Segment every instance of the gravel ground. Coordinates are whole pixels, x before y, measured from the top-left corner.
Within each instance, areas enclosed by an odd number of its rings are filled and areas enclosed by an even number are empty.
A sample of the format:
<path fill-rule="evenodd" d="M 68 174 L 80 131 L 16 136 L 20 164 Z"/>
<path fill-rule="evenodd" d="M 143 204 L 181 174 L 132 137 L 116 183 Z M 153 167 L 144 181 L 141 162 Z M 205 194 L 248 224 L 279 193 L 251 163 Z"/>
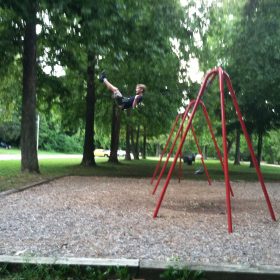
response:
<path fill-rule="evenodd" d="M 216 264 L 280 265 L 280 230 L 279 219 L 272 221 L 259 183 L 232 182 L 232 187 L 235 195 L 232 201 L 233 233 L 228 235 L 224 182 L 213 182 L 212 187 L 203 181 L 184 181 L 171 180 L 157 219 L 152 219 L 152 216 L 160 190 L 155 196 L 151 195 L 152 187 L 147 179 L 84 177 L 66 177 L 24 191 L 0 197 L 0 255 L 25 255 L 63 257 L 124 258 L 136 258 L 150 260 L 181 260 L 189 263 Z M 273 207 L 278 219 L 280 211 L 280 183 L 266 183 Z"/>

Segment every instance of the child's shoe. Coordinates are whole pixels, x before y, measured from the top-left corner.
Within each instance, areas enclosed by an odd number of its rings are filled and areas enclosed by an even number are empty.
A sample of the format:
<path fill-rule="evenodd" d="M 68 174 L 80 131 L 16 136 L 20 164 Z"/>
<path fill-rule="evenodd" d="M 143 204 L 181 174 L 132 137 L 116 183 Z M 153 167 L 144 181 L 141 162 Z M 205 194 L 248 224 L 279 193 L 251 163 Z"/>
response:
<path fill-rule="evenodd" d="M 106 74 L 105 71 L 102 71 L 100 75 L 99 76 L 99 80 L 102 84 L 103 83 L 105 78 L 106 78 Z"/>

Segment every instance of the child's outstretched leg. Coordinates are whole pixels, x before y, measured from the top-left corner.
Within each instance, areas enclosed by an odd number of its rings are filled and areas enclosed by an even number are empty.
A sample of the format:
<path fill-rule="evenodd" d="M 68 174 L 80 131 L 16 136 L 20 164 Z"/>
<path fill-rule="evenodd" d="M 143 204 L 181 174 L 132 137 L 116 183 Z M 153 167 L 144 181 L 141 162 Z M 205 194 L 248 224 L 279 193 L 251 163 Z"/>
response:
<path fill-rule="evenodd" d="M 116 87 L 110 83 L 107 79 L 105 72 L 103 71 L 99 76 L 99 81 L 105 84 L 106 87 L 112 92 L 114 97 L 122 97 L 122 95 L 117 87 Z"/>

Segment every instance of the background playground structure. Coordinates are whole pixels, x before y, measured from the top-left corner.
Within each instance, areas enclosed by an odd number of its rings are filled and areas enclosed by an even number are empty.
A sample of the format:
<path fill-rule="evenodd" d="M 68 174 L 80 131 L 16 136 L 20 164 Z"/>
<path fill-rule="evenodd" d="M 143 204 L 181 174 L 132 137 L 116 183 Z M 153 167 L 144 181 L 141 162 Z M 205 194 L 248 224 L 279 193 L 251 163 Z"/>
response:
<path fill-rule="evenodd" d="M 187 107 L 183 115 L 181 123 L 171 147 L 165 163 L 161 171 L 153 193 L 155 193 L 157 187 L 164 172 L 172 152 L 179 137 L 181 135 L 181 140 L 172 164 L 169 169 L 167 177 L 156 206 L 154 213 L 154 217 L 157 217 L 158 212 L 165 194 L 175 166 L 180 155 L 182 155 L 182 149 L 188 132 L 191 128 L 195 138 L 194 129 L 193 131 L 192 122 L 198 107 L 201 103 L 201 99 L 208 86 L 212 84 L 213 80 L 218 76 L 219 82 L 220 99 L 221 109 L 222 136 L 223 138 L 223 160 L 220 151 L 215 140 L 206 109 L 203 111 L 210 131 L 212 139 L 215 145 L 218 156 L 219 157 L 224 174 L 224 178 L 226 187 L 226 205 L 227 209 L 228 231 L 230 234 L 232 231 L 232 223 L 231 204 L 230 195 L 234 196 L 232 190 L 230 183 L 228 164 L 227 145 L 226 137 L 227 133 L 226 128 L 225 100 L 224 85 L 224 81 L 225 81 L 229 91 L 239 121 L 246 139 L 252 160 L 257 173 L 258 179 L 261 185 L 262 189 L 272 220 L 276 220 L 275 214 L 273 210 L 260 168 L 259 168 L 257 160 L 253 150 L 252 144 L 248 133 L 240 110 L 238 104 L 235 93 L 233 89 L 229 75 L 220 67 L 218 67 L 211 70 L 206 76 L 201 86 L 196 100 L 190 103 Z M 164 154 L 174 130 L 175 126 L 173 126 L 166 145 L 159 162 L 158 167 Z M 184 131 L 184 123 L 187 118 L 188 122 Z M 152 183 L 157 171 L 156 167 L 151 183 Z M 210 184 L 207 168 L 206 170 L 209 184 Z M 188 115 L 191 109 L 192 109 L 190 116 Z M 198 152 L 201 153 L 198 145 Z M 202 163 L 204 164 L 202 158 Z"/>

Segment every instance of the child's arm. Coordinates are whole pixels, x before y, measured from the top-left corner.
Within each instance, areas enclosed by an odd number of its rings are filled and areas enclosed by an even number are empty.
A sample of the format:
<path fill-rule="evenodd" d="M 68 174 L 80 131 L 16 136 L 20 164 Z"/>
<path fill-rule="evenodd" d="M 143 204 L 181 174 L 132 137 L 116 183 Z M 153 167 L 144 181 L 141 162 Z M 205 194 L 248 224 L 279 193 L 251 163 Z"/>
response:
<path fill-rule="evenodd" d="M 138 99 L 141 97 L 138 95 L 136 95 L 133 102 L 132 107 L 134 109 L 135 109 L 138 103 Z"/>

